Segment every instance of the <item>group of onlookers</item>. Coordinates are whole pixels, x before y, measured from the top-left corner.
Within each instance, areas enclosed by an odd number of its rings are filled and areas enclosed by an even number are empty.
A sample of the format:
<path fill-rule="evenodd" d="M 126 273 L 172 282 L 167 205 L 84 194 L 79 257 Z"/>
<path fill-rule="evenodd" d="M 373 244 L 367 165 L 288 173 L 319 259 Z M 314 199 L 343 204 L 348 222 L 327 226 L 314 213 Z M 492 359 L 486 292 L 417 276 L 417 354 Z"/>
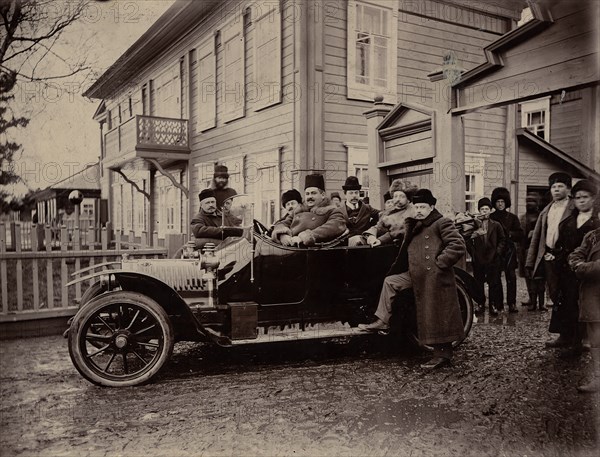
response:
<path fill-rule="evenodd" d="M 323 176 L 316 173 L 305 177 L 304 195 L 294 189 L 284 192 L 281 199 L 286 215 L 272 225 L 270 232 L 272 240 L 285 246 L 312 246 L 344 236 L 349 246 L 373 246 L 401 241 L 400 252 L 385 279 L 374 321 L 358 327 L 369 333 L 388 330 L 394 298 L 402 290 L 412 288 L 416 297 L 419 340 L 434 347 L 434 357 L 423 367 L 436 369 L 449 363 L 452 353 L 452 342 L 462 337 L 463 329 L 452 267 L 469 251 L 479 297 L 485 297 L 484 288 L 487 282 L 489 314 L 496 315 L 504 308 L 504 294 L 501 277 L 504 272 L 506 284 L 506 303 L 509 313 L 517 312 L 517 266 L 525 278 L 529 299 L 524 304 L 531 310 L 545 310 L 545 284 L 553 303 L 549 331 L 559 337 L 545 344 L 550 348 L 564 348 L 563 356 L 579 355 L 584 349 L 584 339 L 588 340 L 597 373 L 590 383 L 579 387 L 582 392 L 598 390 L 600 365 L 600 222 L 596 204 L 597 188 L 593 182 L 584 179 L 571 186 L 571 176 L 559 171 L 548 177 L 552 202 L 540 211 L 540 203 L 536 195 L 526 195 L 526 212 L 519 218 L 509 211 L 512 204 L 510 192 L 502 186 L 493 190 L 490 198 L 479 199 L 473 230 L 460 233 L 453 220 L 443 217 L 435 208 L 437 201 L 429 189 L 421 189 L 396 179 L 384 196 L 384 208 L 381 212 L 360 198 L 361 185 L 356 176 L 349 176 L 342 187 L 344 199 L 336 191 L 327 198 Z M 227 187 L 227 168 L 218 166 L 212 188 L 200 192 L 200 211 L 191 222 L 195 237 L 241 236 L 241 229 L 221 205 L 236 192 Z M 484 301 L 477 310 L 480 314 L 486 310 Z"/>

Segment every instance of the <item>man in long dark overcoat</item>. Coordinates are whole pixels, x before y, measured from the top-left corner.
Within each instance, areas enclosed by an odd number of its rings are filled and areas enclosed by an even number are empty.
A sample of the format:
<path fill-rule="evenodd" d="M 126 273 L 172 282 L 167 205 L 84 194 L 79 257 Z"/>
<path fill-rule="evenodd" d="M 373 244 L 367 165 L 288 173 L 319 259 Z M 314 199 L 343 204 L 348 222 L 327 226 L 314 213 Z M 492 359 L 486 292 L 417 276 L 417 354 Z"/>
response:
<path fill-rule="evenodd" d="M 358 326 L 363 330 L 368 331 L 388 330 L 394 299 L 401 290 L 412 288 L 415 296 L 418 337 L 422 343 L 433 346 L 434 350 L 433 358 L 421 367 L 428 369 L 436 368 L 449 364 L 452 356 L 452 342 L 460 339 L 465 335 L 457 295 L 457 288 L 453 267 L 466 253 L 465 242 L 451 220 L 442 216 L 434 207 L 437 201 L 429 189 L 419 189 L 412 198 L 416 217 L 406 219 L 406 234 L 397 258 L 385 279 L 376 314 L 377 320 L 371 324 Z"/>

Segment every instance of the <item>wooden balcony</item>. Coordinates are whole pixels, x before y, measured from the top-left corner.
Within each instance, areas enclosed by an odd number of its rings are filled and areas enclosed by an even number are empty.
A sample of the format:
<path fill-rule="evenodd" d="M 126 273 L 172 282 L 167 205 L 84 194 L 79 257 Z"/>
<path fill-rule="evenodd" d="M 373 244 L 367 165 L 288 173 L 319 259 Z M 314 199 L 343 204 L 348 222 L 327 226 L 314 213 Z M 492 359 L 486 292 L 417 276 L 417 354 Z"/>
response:
<path fill-rule="evenodd" d="M 140 115 L 136 115 L 105 134 L 105 167 L 116 169 L 121 168 L 127 163 L 136 161 L 136 159 L 155 159 L 164 164 L 178 160 L 188 160 L 190 152 L 189 129 L 188 120 Z"/>

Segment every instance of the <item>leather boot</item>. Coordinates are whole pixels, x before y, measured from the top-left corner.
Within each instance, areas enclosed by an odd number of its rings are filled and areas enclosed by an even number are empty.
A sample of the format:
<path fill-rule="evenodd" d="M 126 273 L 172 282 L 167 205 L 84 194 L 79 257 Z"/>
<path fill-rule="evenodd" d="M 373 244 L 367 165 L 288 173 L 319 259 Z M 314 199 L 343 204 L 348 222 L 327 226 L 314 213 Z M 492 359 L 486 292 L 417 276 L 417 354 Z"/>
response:
<path fill-rule="evenodd" d="M 538 295 L 538 302 L 539 310 L 542 311 L 547 311 L 547 309 L 545 305 L 545 292 L 540 292 Z"/>
<path fill-rule="evenodd" d="M 498 310 L 495 305 L 491 304 L 489 306 L 489 314 L 492 316 L 497 316 L 498 314 Z"/>
<path fill-rule="evenodd" d="M 592 357 L 592 372 L 591 379 L 588 383 L 578 386 L 577 389 L 580 393 L 592 393 L 600 391 L 600 348 L 591 348 L 590 352 Z"/>
<path fill-rule="evenodd" d="M 518 310 L 515 304 L 510 304 L 509 303 L 508 308 L 509 313 L 517 313 L 518 311 Z"/>

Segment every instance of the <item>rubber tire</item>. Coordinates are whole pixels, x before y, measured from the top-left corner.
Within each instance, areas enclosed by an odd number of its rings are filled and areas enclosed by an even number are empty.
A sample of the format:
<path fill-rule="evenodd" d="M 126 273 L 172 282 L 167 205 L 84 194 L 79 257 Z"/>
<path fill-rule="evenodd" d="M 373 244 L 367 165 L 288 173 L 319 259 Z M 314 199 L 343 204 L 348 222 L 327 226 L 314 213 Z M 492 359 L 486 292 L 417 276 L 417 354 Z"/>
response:
<path fill-rule="evenodd" d="M 466 339 L 470 332 L 473 322 L 474 311 L 473 302 L 465 287 L 461 282 L 457 281 L 457 291 L 459 295 L 459 303 L 461 299 L 460 295 L 462 295 L 464 300 L 464 306 L 461 306 L 461 317 L 464 311 L 466 311 L 466 320 L 464 323 L 464 337 L 452 343 L 453 348 L 457 347 Z M 433 347 L 425 344 L 421 343 L 417 337 L 413 332 L 409 332 L 407 336 L 412 343 L 421 348 L 428 351 L 433 351 Z M 465 306 L 467 310 L 463 310 Z"/>
<path fill-rule="evenodd" d="M 170 358 L 172 354 L 174 345 L 174 333 L 172 323 L 166 312 L 157 302 L 142 294 L 128 291 L 115 291 L 102 294 L 94 298 L 82 307 L 75 316 L 70 328 L 68 343 L 69 352 L 71 360 L 77 370 L 85 379 L 94 384 L 106 387 L 126 387 L 139 385 L 149 382 L 161 369 Z M 134 378 L 123 380 L 106 379 L 88 367 L 84 361 L 84 357 L 80 349 L 81 330 L 89 319 L 103 308 L 116 303 L 125 303 L 134 304 L 143 308 L 159 323 L 164 343 L 161 353 L 148 370 L 141 375 Z"/>
<path fill-rule="evenodd" d="M 100 282 L 96 282 L 88 287 L 83 294 L 80 301 L 79 307 L 82 307 L 88 302 L 92 299 L 106 292 L 106 288 Z"/>

